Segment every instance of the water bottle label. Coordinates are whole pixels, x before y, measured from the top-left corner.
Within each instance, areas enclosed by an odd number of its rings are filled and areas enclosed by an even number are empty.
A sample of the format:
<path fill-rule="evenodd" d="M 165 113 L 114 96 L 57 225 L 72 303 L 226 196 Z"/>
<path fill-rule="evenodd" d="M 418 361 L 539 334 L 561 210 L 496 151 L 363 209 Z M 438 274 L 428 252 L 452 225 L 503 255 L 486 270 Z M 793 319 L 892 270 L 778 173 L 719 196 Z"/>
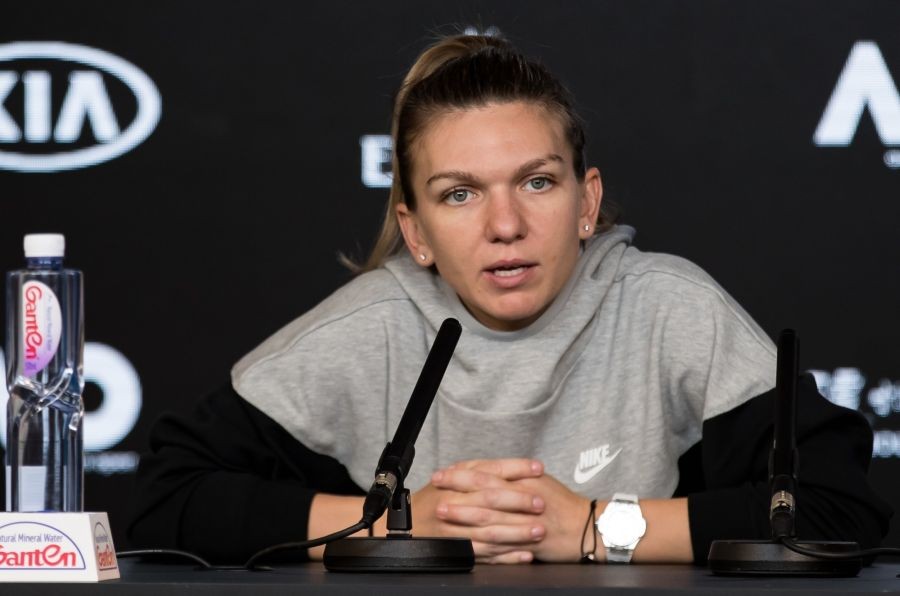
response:
<path fill-rule="evenodd" d="M 46 509 L 45 502 L 45 496 L 47 477 L 47 468 L 43 466 L 20 466 L 19 471 L 19 489 L 18 510 L 25 512 L 42 511 Z M 6 510 L 11 512 L 11 467 L 6 465 Z"/>
<path fill-rule="evenodd" d="M 62 331 L 62 319 L 60 305 L 56 295 L 47 285 L 39 281 L 32 280 L 26 282 L 22 288 L 22 326 L 24 374 L 28 376 L 34 375 L 44 369 L 54 357 L 58 348 Z"/>

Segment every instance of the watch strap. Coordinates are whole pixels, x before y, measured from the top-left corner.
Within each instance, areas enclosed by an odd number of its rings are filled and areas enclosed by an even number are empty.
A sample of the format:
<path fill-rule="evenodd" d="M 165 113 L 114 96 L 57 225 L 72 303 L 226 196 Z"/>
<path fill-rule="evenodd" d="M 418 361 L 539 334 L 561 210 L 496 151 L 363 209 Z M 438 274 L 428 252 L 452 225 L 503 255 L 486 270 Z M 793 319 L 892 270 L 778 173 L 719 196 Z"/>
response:
<path fill-rule="evenodd" d="M 608 563 L 630 564 L 633 555 L 633 548 L 606 547 L 606 559 Z"/>

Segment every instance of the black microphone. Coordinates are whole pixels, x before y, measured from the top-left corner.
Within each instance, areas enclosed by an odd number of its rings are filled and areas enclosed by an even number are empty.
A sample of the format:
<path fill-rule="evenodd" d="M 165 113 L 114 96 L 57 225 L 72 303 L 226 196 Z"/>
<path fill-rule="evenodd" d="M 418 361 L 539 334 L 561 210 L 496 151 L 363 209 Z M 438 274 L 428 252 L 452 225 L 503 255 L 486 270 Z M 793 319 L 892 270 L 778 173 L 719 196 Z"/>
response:
<path fill-rule="evenodd" d="M 796 486 L 799 457 L 796 447 L 795 427 L 798 360 L 798 345 L 796 332 L 791 329 L 784 329 L 779 339 L 776 381 L 774 435 L 769 464 L 770 506 L 770 524 L 773 539 L 792 538 L 795 534 L 796 501 L 794 495 Z"/>
<path fill-rule="evenodd" d="M 415 455 L 414 444 L 423 425 L 461 333 L 461 325 L 454 319 L 445 319 L 439 330 L 393 438 L 384 448 L 377 465 L 375 479 L 364 501 L 362 523 L 369 527 L 388 509 L 388 537 L 346 538 L 328 543 L 322 561 L 328 571 L 423 572 L 457 572 L 470 571 L 474 566 L 474 551 L 471 540 L 464 538 L 421 538 L 411 536 L 412 518 L 409 491 L 403 485 Z"/>
<path fill-rule="evenodd" d="M 769 460 L 769 483 L 771 500 L 769 510 L 771 540 L 716 540 L 712 542 L 708 556 L 709 569 L 716 575 L 810 576 L 849 577 L 857 575 L 863 566 L 857 543 L 838 541 L 800 541 L 795 538 L 795 527 L 799 458 L 796 446 L 796 416 L 799 355 L 798 339 L 795 330 L 786 329 L 779 336 L 777 361 L 773 444 Z"/>
<path fill-rule="evenodd" d="M 448 318 L 441 325 L 393 438 L 384 448 L 376 468 L 375 479 L 365 499 L 362 520 L 370 526 L 382 515 L 389 505 L 398 486 L 402 486 L 414 458 L 414 445 L 426 418 L 461 334 L 461 325 L 456 319 Z"/>

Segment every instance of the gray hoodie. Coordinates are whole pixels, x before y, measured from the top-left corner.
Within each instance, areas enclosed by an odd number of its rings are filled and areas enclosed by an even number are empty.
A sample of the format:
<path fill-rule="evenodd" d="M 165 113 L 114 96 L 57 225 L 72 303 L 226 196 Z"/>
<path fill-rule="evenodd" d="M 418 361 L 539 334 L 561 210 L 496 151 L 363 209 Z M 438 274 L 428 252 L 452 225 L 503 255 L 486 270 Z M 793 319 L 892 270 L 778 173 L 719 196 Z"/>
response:
<path fill-rule="evenodd" d="M 413 492 L 427 483 L 432 471 L 456 461 L 475 458 L 532 457 L 544 461 L 547 472 L 578 493 L 603 500 L 616 492 L 634 493 L 645 499 L 670 497 L 678 482 L 677 458 L 700 439 L 702 421 L 725 412 L 774 386 L 776 349 L 765 334 L 730 296 L 696 265 L 675 256 L 642 252 L 630 245 L 635 230 L 620 226 L 587 242 L 572 277 L 546 312 L 528 328 L 510 333 L 489 330 L 472 317 L 441 277 L 419 266 L 406 253 L 391 258 L 385 267 L 359 276 L 241 359 L 232 370 L 232 385 L 241 396 L 268 415 L 308 448 L 341 461 L 359 487 L 369 486 L 383 445 L 391 439 L 439 326 L 446 317 L 459 318 L 464 331 L 416 446 L 416 456 L 406 484 Z"/>

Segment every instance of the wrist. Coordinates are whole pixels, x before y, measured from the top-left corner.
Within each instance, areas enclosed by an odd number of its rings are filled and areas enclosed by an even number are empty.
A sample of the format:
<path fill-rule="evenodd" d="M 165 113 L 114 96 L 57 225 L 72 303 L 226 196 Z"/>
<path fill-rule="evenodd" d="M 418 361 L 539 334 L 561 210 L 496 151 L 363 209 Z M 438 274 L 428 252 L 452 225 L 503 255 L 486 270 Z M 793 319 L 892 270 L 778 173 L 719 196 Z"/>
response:
<path fill-rule="evenodd" d="M 579 524 L 578 533 L 579 539 L 576 560 L 582 563 L 602 562 L 602 545 L 599 540 L 595 524 L 599 509 L 603 507 L 604 502 L 597 500 L 582 499 L 582 503 L 576 509 L 582 518 L 577 520 Z"/>
<path fill-rule="evenodd" d="M 334 495 L 323 493 L 317 493 L 311 502 L 307 533 L 307 539 L 313 539 L 321 537 L 351 526 L 360 520 L 364 498 L 357 496 Z M 382 515 L 376 522 L 374 526 L 375 535 L 385 536 L 386 532 L 386 515 Z M 308 549 L 308 555 L 313 560 L 321 560 L 325 545 Z M 352 536 L 362 537 L 368 535 L 368 530 L 362 530 Z"/>

